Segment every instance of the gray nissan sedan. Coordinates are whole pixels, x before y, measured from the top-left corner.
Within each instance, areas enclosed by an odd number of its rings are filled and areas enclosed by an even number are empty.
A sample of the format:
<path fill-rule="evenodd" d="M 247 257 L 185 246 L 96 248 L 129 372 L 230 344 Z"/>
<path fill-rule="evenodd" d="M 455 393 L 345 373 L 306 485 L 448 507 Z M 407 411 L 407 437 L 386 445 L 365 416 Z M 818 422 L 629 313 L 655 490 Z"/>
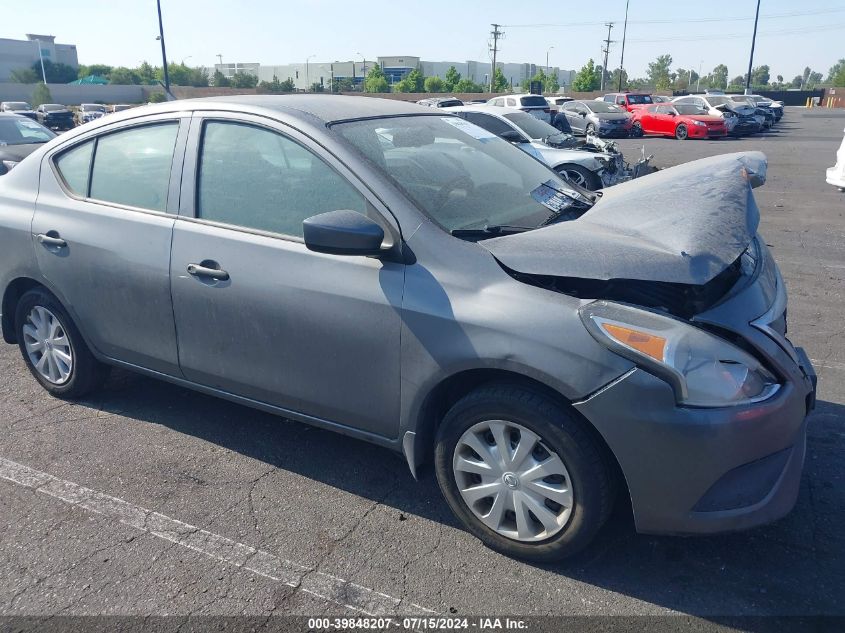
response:
<path fill-rule="evenodd" d="M 166 103 L 117 113 L 53 139 L 0 180 L 0 283 L 3 338 L 17 344 L 33 377 L 56 398 L 79 398 L 101 384 L 109 366 L 121 367 L 401 451 L 415 477 L 423 462 L 432 462 L 446 501 L 470 532 L 499 552 L 539 562 L 565 557 L 585 546 L 608 517 L 616 494 L 629 496 L 637 530 L 650 533 L 703 533 L 752 527 L 784 516 L 796 503 L 805 450 L 805 417 L 814 404 L 815 375 L 806 355 L 787 340 L 785 284 L 758 230 L 759 213 L 751 190 L 765 181 L 766 161 L 761 153 L 728 154 L 689 163 L 595 193 L 580 189 L 516 147 L 465 120 L 432 108 L 373 98 L 305 95 L 217 98 Z"/>

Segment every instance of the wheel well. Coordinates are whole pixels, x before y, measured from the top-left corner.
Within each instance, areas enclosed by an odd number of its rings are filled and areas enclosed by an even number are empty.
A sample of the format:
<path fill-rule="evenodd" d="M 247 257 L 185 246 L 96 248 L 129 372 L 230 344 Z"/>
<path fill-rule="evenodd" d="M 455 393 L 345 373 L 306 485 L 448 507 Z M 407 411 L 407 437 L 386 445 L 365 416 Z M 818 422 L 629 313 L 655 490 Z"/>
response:
<path fill-rule="evenodd" d="M 17 343 L 16 335 L 14 325 L 14 317 L 18 302 L 21 296 L 30 290 L 37 287 L 45 288 L 41 283 L 29 278 L 17 278 L 8 285 L 4 293 L 2 301 L 2 331 L 4 341 L 11 344 Z"/>
<path fill-rule="evenodd" d="M 574 413 L 583 423 L 585 429 L 595 441 L 602 451 L 620 486 L 627 495 L 628 491 L 623 473 L 615 456 L 598 430 L 579 412 L 571 406 L 571 402 L 556 390 L 533 378 L 510 371 L 497 369 L 477 369 L 463 371 L 446 378 L 429 393 L 422 407 L 417 421 L 416 432 L 417 465 L 432 461 L 434 446 L 434 440 L 438 426 L 450 408 L 466 395 L 482 385 L 493 383 L 503 383 L 520 386 L 546 396 Z"/>

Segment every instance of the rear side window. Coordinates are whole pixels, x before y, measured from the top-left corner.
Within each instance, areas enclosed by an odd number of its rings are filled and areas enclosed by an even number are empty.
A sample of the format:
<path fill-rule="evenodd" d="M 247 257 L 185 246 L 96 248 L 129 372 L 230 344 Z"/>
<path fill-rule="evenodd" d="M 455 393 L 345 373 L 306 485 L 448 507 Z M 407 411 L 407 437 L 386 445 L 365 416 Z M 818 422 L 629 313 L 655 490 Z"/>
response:
<path fill-rule="evenodd" d="M 200 159 L 197 205 L 197 217 L 233 225 L 302 238 L 302 221 L 319 213 L 343 209 L 367 213 L 365 199 L 349 182 L 309 150 L 291 139 L 271 130 L 247 124 L 211 121 L 205 124 Z"/>
<path fill-rule="evenodd" d="M 505 132 L 513 131 L 513 127 L 493 116 L 485 114 L 470 112 L 466 112 L 465 117 L 467 120 L 498 136 Z"/>
<path fill-rule="evenodd" d="M 506 101 L 508 106 L 512 107 L 516 106 L 516 100 L 511 98 L 508 98 Z"/>
<path fill-rule="evenodd" d="M 160 124 L 154 124 L 104 135 L 98 138 L 91 178 L 89 198 L 156 211 L 165 211 L 170 180 L 172 161 L 179 125 L 176 121 Z"/>
<path fill-rule="evenodd" d="M 78 145 L 63 153 L 55 160 L 55 164 L 67 188 L 74 193 L 85 198 L 88 194 L 88 188 L 90 172 L 90 166 L 93 150 L 94 140 Z"/>

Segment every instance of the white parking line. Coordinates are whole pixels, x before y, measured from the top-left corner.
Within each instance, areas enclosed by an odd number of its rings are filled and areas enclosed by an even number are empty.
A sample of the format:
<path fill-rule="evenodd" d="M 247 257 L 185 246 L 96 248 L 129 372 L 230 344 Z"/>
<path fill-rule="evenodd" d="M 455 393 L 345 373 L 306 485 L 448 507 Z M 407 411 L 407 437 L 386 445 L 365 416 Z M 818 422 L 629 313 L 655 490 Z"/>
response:
<path fill-rule="evenodd" d="M 130 503 L 121 499 L 98 492 L 0 457 L 0 478 L 50 496 L 67 503 L 116 520 L 121 523 L 192 550 L 294 588 L 327 601 L 367 615 L 378 616 L 436 614 L 434 611 L 320 571 L 297 564 L 264 551 Z"/>
<path fill-rule="evenodd" d="M 825 361 L 814 359 L 809 359 L 815 368 L 822 368 L 838 370 L 845 370 L 845 363 L 834 361 Z"/>

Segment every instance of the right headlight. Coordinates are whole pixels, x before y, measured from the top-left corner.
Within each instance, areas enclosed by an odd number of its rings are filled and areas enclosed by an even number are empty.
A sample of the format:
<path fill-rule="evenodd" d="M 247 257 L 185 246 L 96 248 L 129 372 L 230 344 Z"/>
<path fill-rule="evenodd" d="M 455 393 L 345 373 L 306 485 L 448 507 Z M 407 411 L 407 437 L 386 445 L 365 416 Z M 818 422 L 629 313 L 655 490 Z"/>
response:
<path fill-rule="evenodd" d="M 721 338 L 679 320 L 634 307 L 605 301 L 598 301 L 582 307 L 579 311 L 583 323 L 597 341 L 617 353 L 630 359 L 644 369 L 666 380 L 674 388 L 678 404 L 703 407 L 716 407 L 745 404 L 767 399 L 780 388 L 777 379 L 750 354 Z"/>

